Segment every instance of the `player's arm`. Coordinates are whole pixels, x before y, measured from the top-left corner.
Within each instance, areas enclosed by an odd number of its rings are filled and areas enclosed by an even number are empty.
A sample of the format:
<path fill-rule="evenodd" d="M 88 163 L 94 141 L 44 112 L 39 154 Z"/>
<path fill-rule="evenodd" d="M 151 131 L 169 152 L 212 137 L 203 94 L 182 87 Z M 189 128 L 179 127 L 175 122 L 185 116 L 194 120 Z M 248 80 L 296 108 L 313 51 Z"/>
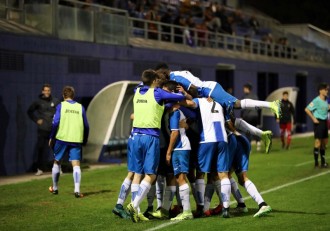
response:
<path fill-rule="evenodd" d="M 172 130 L 170 135 L 170 139 L 166 155 L 166 161 L 167 165 L 170 165 L 171 160 L 171 156 L 176 142 L 179 135 L 179 130 Z"/>
<path fill-rule="evenodd" d="M 314 116 L 311 110 L 307 107 L 305 109 L 306 114 L 312 119 L 313 123 L 319 123 L 319 122 Z"/>
<path fill-rule="evenodd" d="M 186 100 L 180 102 L 180 106 L 181 105 L 185 107 L 196 108 L 198 107 L 198 105 L 195 100 L 190 100 L 186 99 Z"/>
<path fill-rule="evenodd" d="M 52 129 L 50 135 L 49 146 L 52 146 L 54 144 L 53 141 L 54 140 L 59 126 L 61 114 L 61 104 L 58 104 L 56 108 L 56 111 L 54 115 L 52 125 Z"/>
<path fill-rule="evenodd" d="M 89 134 L 89 124 L 87 119 L 86 112 L 83 106 L 82 108 L 82 113 L 83 119 L 84 129 L 83 140 L 83 144 L 86 144 L 88 140 Z"/>

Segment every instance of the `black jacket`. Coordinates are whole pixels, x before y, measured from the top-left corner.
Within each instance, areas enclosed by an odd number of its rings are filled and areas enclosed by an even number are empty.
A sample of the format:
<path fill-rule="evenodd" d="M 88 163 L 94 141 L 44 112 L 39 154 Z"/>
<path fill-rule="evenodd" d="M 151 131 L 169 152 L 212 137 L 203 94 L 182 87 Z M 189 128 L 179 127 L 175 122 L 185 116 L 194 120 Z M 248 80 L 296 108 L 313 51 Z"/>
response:
<path fill-rule="evenodd" d="M 293 123 L 295 123 L 294 116 L 295 113 L 293 105 L 290 101 L 281 99 L 281 112 L 280 123 L 287 123 L 291 122 L 291 115 L 293 118 Z"/>
<path fill-rule="evenodd" d="M 42 121 L 44 122 L 40 125 L 36 124 L 38 125 L 38 130 L 47 131 L 51 132 L 53 116 L 54 116 L 56 110 L 56 106 L 61 102 L 56 98 L 53 98 L 51 95 L 49 98 L 45 98 L 42 94 L 40 96 L 39 94 L 39 99 L 32 103 L 28 109 L 27 113 L 30 119 L 36 123 L 40 119 L 44 120 Z"/>

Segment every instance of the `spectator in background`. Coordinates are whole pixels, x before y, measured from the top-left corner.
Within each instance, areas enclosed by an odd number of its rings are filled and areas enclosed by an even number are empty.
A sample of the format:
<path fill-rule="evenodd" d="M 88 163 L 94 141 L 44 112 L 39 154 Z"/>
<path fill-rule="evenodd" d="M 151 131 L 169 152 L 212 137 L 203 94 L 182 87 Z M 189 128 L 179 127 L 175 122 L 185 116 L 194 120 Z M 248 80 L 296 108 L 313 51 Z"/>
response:
<path fill-rule="evenodd" d="M 249 20 L 249 24 L 251 28 L 252 28 L 255 34 L 259 34 L 260 27 L 260 23 L 259 22 L 255 16 L 256 15 L 252 15 Z"/>
<path fill-rule="evenodd" d="M 202 23 L 196 25 L 197 34 L 198 42 L 197 40 L 198 46 L 203 47 L 205 47 L 207 45 L 208 39 L 208 29 L 205 21 L 203 19 Z"/>
<path fill-rule="evenodd" d="M 145 19 L 151 21 L 160 21 L 160 17 L 158 14 L 158 7 L 157 3 L 153 3 L 150 8 L 147 12 L 145 18 Z M 158 38 L 158 24 L 152 23 L 148 23 L 148 38 L 151 39 L 157 40 Z"/>
<path fill-rule="evenodd" d="M 280 126 L 280 133 L 282 145 L 283 150 L 284 148 L 289 149 L 291 142 L 291 138 L 292 122 L 295 123 L 294 115 L 295 111 L 293 105 L 288 99 L 289 93 L 285 90 L 282 94 L 281 107 L 281 117 L 276 119 Z M 285 142 L 285 132 L 287 136 L 287 142 Z"/>
<path fill-rule="evenodd" d="M 185 27 L 186 23 L 184 18 L 183 18 L 180 13 L 175 19 L 173 23 L 175 26 L 179 26 L 174 28 L 174 42 L 177 43 L 181 43 L 182 45 L 183 41 L 183 35 L 184 31 L 183 28 L 179 28 L 181 27 Z"/>
<path fill-rule="evenodd" d="M 171 8 L 167 8 L 167 10 L 163 16 L 161 17 L 160 21 L 161 23 L 172 24 L 172 13 L 173 15 Z M 165 41 L 170 41 L 171 39 L 171 28 L 170 26 L 166 26 L 162 25 L 162 40 Z"/>
<path fill-rule="evenodd" d="M 260 108 L 259 110 L 251 109 L 242 109 L 241 112 L 241 118 L 247 122 L 248 123 L 256 127 L 258 127 L 260 124 Z M 252 86 L 250 83 L 246 83 L 243 87 L 244 97 L 243 95 L 242 99 L 249 99 L 258 100 L 258 96 L 252 92 L 253 87 Z M 257 151 L 260 151 L 260 138 L 256 137 L 254 137 L 250 134 L 245 134 L 246 136 L 250 141 L 251 142 L 252 140 L 256 140 L 257 147 Z"/>
<path fill-rule="evenodd" d="M 27 113 L 30 119 L 37 124 L 37 131 L 38 135 L 36 147 L 36 153 L 37 158 L 34 159 L 36 167 L 36 176 L 42 175 L 49 157 L 49 152 L 50 150 L 48 146 L 48 142 L 51 131 L 52 125 L 52 121 L 55 111 L 56 106 L 60 103 L 59 99 L 52 97 L 51 92 L 51 84 L 45 84 L 42 86 L 42 90 L 37 100 L 32 103 L 29 107 Z"/>
<path fill-rule="evenodd" d="M 315 164 L 315 168 L 319 166 L 318 157 L 320 153 L 321 159 L 321 168 L 327 168 L 328 164 L 325 161 L 325 151 L 328 140 L 327 115 L 330 107 L 327 101 L 328 94 L 329 90 L 329 85 L 326 83 L 321 83 L 318 87 L 318 91 L 319 95 L 315 98 L 309 104 L 305 109 L 306 114 L 310 117 L 314 125 L 314 139 L 315 139 L 313 152 L 314 156 Z"/>

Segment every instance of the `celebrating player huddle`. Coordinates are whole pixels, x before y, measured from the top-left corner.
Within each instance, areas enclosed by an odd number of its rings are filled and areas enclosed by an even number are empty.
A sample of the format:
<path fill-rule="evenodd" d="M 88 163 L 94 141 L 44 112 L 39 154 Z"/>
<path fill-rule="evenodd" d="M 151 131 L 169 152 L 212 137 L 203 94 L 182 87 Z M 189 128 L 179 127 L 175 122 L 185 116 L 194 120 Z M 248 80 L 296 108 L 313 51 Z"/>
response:
<path fill-rule="evenodd" d="M 222 213 L 222 217 L 230 218 L 229 202 L 231 192 L 237 201 L 236 212 L 248 212 L 236 182 L 232 176 L 234 170 L 238 178 L 238 181 L 258 204 L 260 210 L 253 216 L 258 217 L 270 212 L 271 208 L 263 199 L 252 181 L 248 179 L 247 174 L 249 160 L 250 146 L 249 141 L 235 129 L 253 134 L 262 138 L 265 144 L 267 154 L 271 147 L 271 131 L 263 131 L 250 125 L 243 120 L 234 118 L 232 110 L 236 108 L 270 108 L 278 117 L 280 113 L 278 101 L 272 102 L 259 101 L 249 99 L 239 100 L 227 93 L 217 82 L 207 81 L 202 81 L 187 71 L 179 71 L 171 72 L 165 64 L 161 64 L 154 70 L 145 70 L 142 74 L 142 83 L 136 88 L 133 100 L 134 112 L 132 117 L 133 121 L 133 126 L 127 149 L 128 174 L 121 187 L 117 203 L 112 212 L 123 218 L 130 218 L 134 223 L 156 219 L 186 220 L 204 216 L 208 216 Z M 219 198 L 220 204 L 214 209 L 210 209 L 210 201 L 215 190 Z M 140 209 L 140 204 L 147 196 L 148 202 L 148 209 L 143 214 Z M 196 211 L 192 212 L 190 202 L 190 190 L 193 194 L 196 204 Z M 123 205 L 128 193 L 131 188 L 132 199 L 125 210 Z M 171 208 L 173 199 L 177 195 L 178 208 L 175 213 Z M 153 201 L 157 194 L 157 210 L 153 212 Z M 208 179 L 206 185 L 204 179 L 206 173 Z M 166 179 L 166 186 L 164 191 L 164 179 Z M 189 188 L 187 177 L 190 183 Z"/>

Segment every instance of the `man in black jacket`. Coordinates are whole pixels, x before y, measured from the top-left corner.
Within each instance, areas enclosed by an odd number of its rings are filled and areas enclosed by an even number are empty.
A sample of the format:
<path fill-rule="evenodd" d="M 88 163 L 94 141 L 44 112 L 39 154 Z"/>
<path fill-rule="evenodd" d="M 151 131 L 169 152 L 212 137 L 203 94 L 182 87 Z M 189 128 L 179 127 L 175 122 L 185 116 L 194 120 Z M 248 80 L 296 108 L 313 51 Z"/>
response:
<path fill-rule="evenodd" d="M 291 141 L 291 140 L 292 120 L 294 124 L 294 113 L 295 113 L 293 105 L 288 99 L 289 94 L 286 90 L 282 93 L 281 108 L 281 118 L 277 118 L 277 122 L 279 122 L 280 126 L 281 135 L 282 147 L 283 148 L 289 149 Z M 287 136 L 287 140 L 285 143 L 285 132 Z"/>
<path fill-rule="evenodd" d="M 49 148 L 48 143 L 51 130 L 52 126 L 52 120 L 55 113 L 56 106 L 61 102 L 56 98 L 51 95 L 51 84 L 44 84 L 42 88 L 42 93 L 40 94 L 38 99 L 31 104 L 27 112 L 29 118 L 37 124 L 38 130 L 38 138 L 36 146 L 37 158 L 36 163 L 37 171 L 35 175 L 39 176 L 43 174 L 44 167 L 46 161 L 44 157 L 48 156 Z"/>

